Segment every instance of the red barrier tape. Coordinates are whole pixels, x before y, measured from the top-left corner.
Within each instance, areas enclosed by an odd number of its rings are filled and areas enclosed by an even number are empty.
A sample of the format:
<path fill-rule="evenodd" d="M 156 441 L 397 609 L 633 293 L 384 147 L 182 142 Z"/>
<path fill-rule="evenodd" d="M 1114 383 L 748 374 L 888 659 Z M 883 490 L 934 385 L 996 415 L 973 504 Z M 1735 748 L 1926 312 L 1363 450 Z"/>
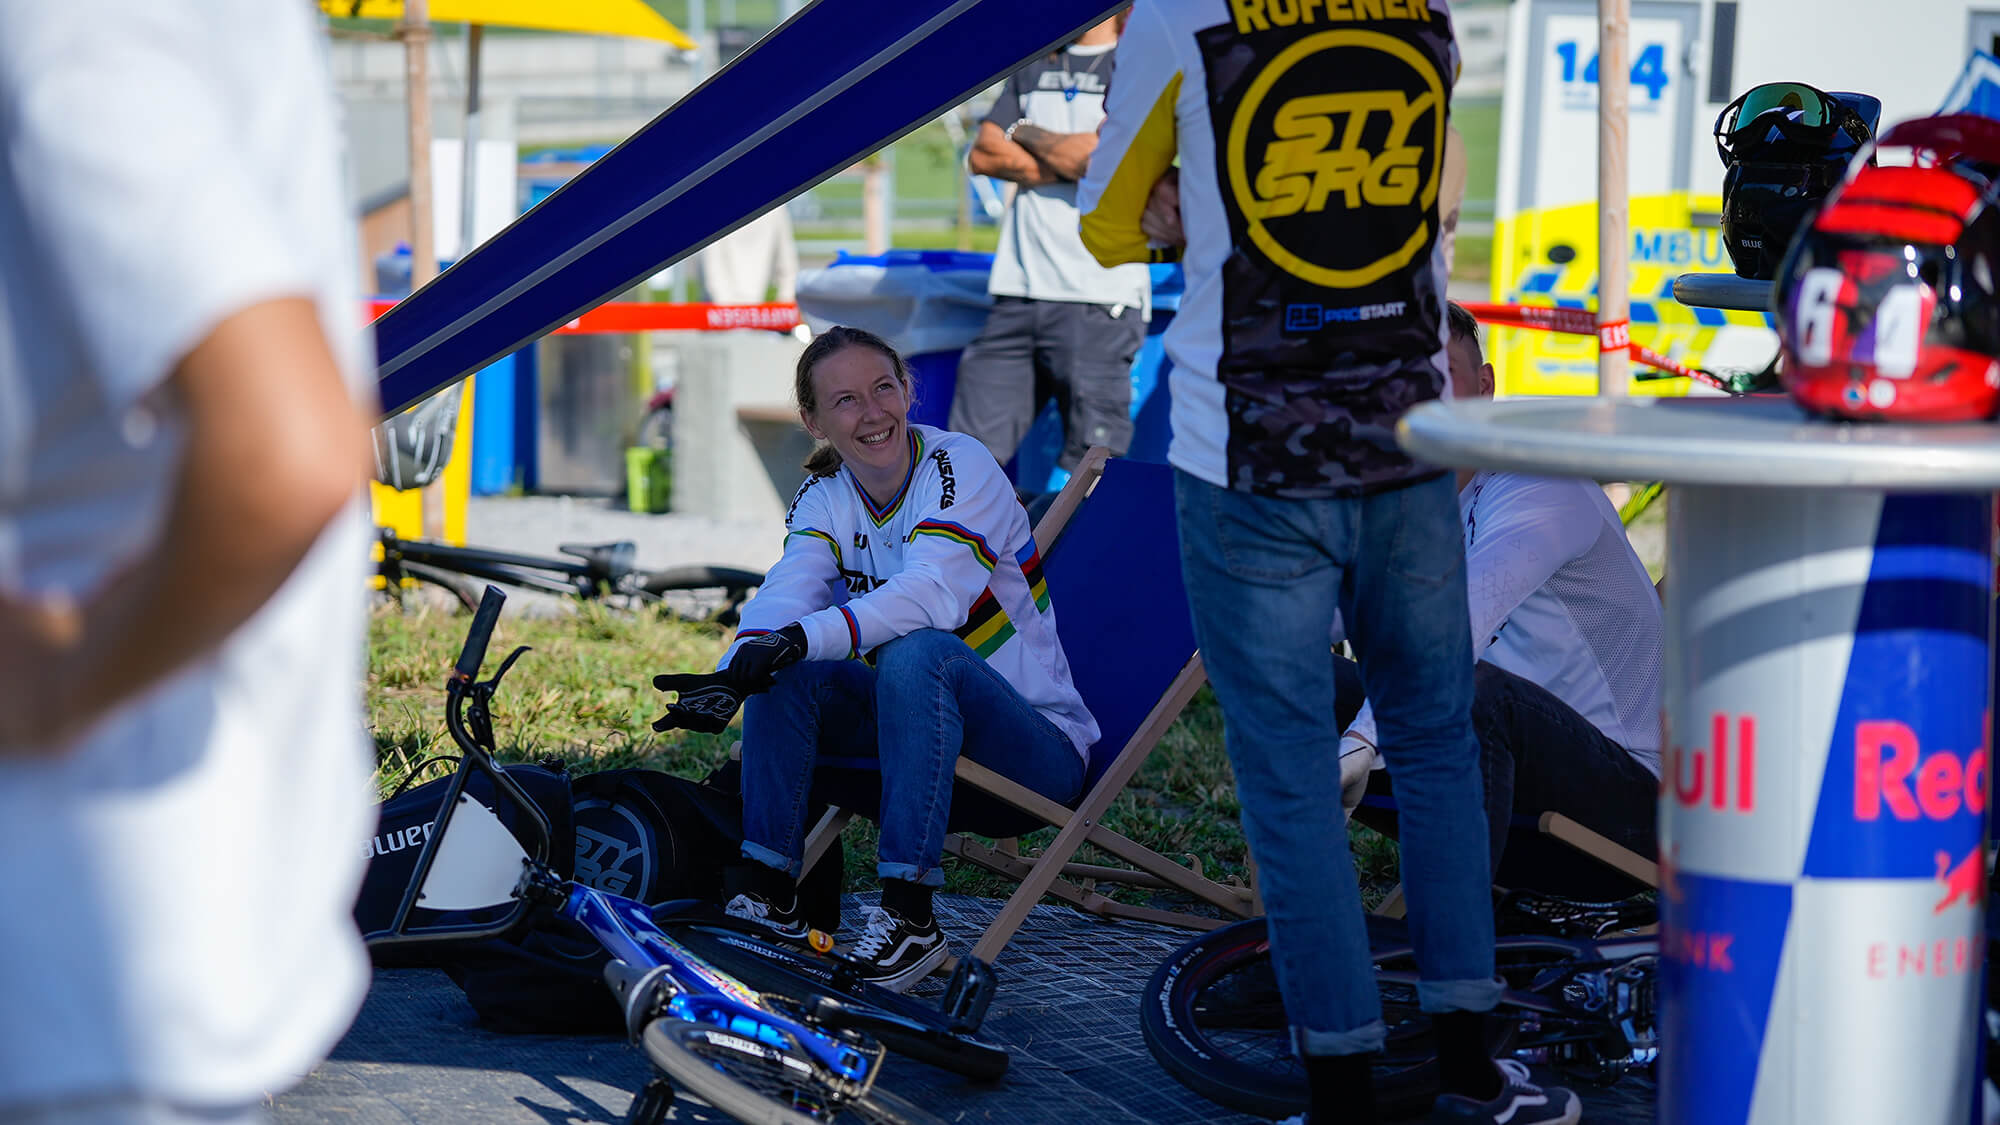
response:
<path fill-rule="evenodd" d="M 1630 339 L 1628 321 L 1597 325 L 1595 312 L 1584 309 L 1481 303 L 1461 303 L 1475 318 L 1488 324 L 1548 331 L 1564 334 L 1598 337 L 1601 347 L 1617 347 L 1621 339 L 1632 361 L 1642 365 L 1719 388 L 1723 387 L 1722 382 L 1709 372 L 1674 361 Z"/>
<path fill-rule="evenodd" d="M 554 330 L 554 334 L 628 333 L 650 331 L 701 331 L 745 328 L 789 331 L 801 322 L 796 305 L 788 303 L 732 305 L 704 303 L 678 303 L 616 302 L 603 304 Z M 379 317 L 396 302 L 375 299 L 368 301 L 370 319 Z"/>

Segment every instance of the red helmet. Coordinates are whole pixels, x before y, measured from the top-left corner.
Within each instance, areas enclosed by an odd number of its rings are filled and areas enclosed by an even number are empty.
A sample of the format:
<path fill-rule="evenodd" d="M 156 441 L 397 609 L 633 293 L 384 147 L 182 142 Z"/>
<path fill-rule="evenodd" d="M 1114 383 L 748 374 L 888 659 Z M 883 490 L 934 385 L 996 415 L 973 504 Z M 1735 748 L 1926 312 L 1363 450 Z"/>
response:
<path fill-rule="evenodd" d="M 1916 148 L 1917 165 L 1874 167 L 1859 159 L 1794 241 L 1779 272 L 1773 300 L 1782 355 L 1781 378 L 1795 399 L 1810 412 L 1849 419 L 1941 422 L 1989 419 L 2000 405 L 2000 208 L 1993 187 L 1968 159 L 2000 155 L 2000 123 L 1943 116 L 1901 124 L 1882 136 L 1881 145 Z"/>

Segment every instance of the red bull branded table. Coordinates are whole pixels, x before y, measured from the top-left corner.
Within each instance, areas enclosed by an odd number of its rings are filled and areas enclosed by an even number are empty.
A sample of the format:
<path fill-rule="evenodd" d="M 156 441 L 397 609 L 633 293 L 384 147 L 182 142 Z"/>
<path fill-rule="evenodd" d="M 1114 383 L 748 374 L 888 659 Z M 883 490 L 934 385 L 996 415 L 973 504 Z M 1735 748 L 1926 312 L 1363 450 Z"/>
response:
<path fill-rule="evenodd" d="M 1609 480 L 1670 482 L 1660 816 L 1662 1041 L 1659 1120 L 1676 1125 L 1975 1122 L 1984 962 L 1984 849 L 1990 774 L 1994 489 L 2000 486 L 2000 430 L 1990 426 L 1862 426 L 1809 421 L 1785 398 L 1657 400 L 1523 399 L 1428 404 L 1409 413 L 1399 433 L 1408 450 L 1436 463 Z"/>

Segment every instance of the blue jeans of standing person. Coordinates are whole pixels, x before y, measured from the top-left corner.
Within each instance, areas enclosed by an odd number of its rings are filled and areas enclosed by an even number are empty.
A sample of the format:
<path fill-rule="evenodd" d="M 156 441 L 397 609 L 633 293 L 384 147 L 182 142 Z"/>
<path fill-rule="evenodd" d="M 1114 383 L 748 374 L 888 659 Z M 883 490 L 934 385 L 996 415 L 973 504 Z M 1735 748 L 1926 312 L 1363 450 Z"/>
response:
<path fill-rule="evenodd" d="M 953 633 L 924 628 L 876 648 L 873 666 L 858 660 L 800 662 L 778 671 L 774 687 L 745 701 L 743 738 L 744 856 L 799 878 L 814 767 L 820 755 L 879 758 L 882 783 L 878 875 L 936 887 L 944 882 L 940 861 L 952 798 L 955 761 L 961 754 L 1048 798 L 1066 804 L 1075 800 L 1083 787 L 1084 759 L 1068 736 L 1023 699 L 1003 677 Z"/>
<path fill-rule="evenodd" d="M 1222 709 L 1245 833 L 1258 868 L 1269 922 L 1273 960 L 1297 1051 L 1313 1056 L 1379 1051 L 1386 1036 L 1341 804 L 1330 635 L 1336 607 L 1358 649 L 1368 694 L 1375 703 L 1382 754 L 1394 779 L 1402 818 L 1401 869 L 1420 974 L 1419 1002 L 1426 1011 L 1491 1010 L 1502 988 L 1494 975 L 1492 903 L 1479 750 L 1470 719 L 1473 673 L 1461 529 L 1452 480 L 1448 476 L 1356 498 L 1288 500 L 1224 489 L 1177 470 L 1176 497 L 1184 574 L 1203 660 Z"/>

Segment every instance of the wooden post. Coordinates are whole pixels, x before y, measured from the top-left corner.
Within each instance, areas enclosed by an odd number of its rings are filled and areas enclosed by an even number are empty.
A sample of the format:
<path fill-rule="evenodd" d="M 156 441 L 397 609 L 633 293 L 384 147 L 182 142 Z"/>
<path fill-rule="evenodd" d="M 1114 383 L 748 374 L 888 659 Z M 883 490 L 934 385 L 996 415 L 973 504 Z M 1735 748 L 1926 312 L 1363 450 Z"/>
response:
<path fill-rule="evenodd" d="M 432 129 L 429 97 L 428 50 L 432 35 L 428 14 L 428 0 L 406 0 L 403 20 L 397 31 L 405 46 L 409 157 L 409 197 L 411 220 L 411 287 L 413 292 L 429 282 L 436 274 L 431 156 Z"/>
<path fill-rule="evenodd" d="M 476 218 L 477 194 L 477 152 L 480 132 L 481 110 L 480 78 L 483 35 L 483 25 L 472 23 L 466 25 L 467 47 L 467 93 L 462 136 L 460 202 L 460 239 L 455 259 L 463 259 L 478 243 Z"/>
<path fill-rule="evenodd" d="M 409 165 L 408 194 L 410 220 L 411 292 L 415 293 L 435 277 L 438 268 L 435 247 L 431 148 L 433 132 L 430 110 L 428 71 L 428 51 L 432 36 L 428 13 L 428 0 L 406 0 L 403 20 L 397 30 L 405 46 Z M 445 497 L 442 476 L 422 489 L 420 505 L 423 535 L 438 539 L 444 535 Z"/>
<path fill-rule="evenodd" d="M 881 255 L 889 247 L 888 212 L 888 165 L 883 153 L 875 153 L 862 161 L 862 211 L 865 252 L 870 255 Z"/>
<path fill-rule="evenodd" d="M 1628 214 L 1629 0 L 1598 0 L 1600 23 L 1598 75 L 1599 99 L 1598 162 L 1599 216 L 1598 324 L 1600 349 L 1598 367 L 1600 396 L 1623 399 L 1629 392 L 1629 288 L 1628 259 L 1630 248 Z"/>

